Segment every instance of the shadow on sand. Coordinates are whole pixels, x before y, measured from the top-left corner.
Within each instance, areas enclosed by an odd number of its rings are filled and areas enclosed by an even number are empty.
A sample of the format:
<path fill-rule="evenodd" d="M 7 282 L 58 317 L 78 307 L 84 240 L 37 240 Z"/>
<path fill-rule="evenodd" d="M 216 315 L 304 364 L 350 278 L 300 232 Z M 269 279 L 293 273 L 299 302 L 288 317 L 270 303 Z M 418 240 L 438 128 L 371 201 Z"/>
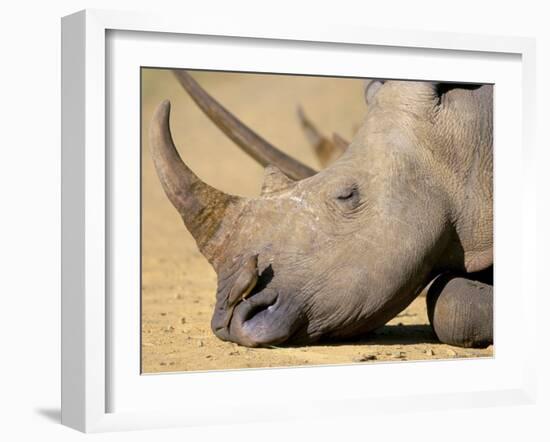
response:
<path fill-rule="evenodd" d="M 400 325 L 386 325 L 366 335 L 350 339 L 339 339 L 323 340 L 311 346 L 327 346 L 360 345 L 383 345 L 387 346 L 396 345 L 416 345 L 440 343 L 433 331 L 430 325 L 423 324 L 421 325 L 412 325 L 414 324 Z"/>

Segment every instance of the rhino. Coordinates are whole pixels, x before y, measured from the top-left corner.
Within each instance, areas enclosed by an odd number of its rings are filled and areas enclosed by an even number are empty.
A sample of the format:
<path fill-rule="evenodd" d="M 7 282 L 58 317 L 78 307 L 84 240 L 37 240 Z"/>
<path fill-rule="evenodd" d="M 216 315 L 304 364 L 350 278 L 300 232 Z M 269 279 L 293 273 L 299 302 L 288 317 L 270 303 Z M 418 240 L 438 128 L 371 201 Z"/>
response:
<path fill-rule="evenodd" d="M 483 347 L 493 343 L 493 98 L 492 85 L 403 81 L 369 80 L 365 89 L 366 116 L 350 143 L 339 136 L 325 138 L 300 110 L 299 119 L 325 168 L 318 172 L 284 153 L 250 129 L 213 98 L 184 70 L 175 70 L 174 75 L 196 104 L 226 135 L 266 169 L 260 196 L 251 199 L 227 194 L 203 182 L 181 159 L 170 133 L 170 101 L 160 102 L 150 124 L 150 151 L 162 187 L 198 246 L 217 274 L 217 292 L 211 327 L 217 338 L 250 347 L 311 344 L 321 340 L 350 339 L 363 336 L 380 327 L 403 310 L 428 286 L 427 311 L 435 335 L 444 343 L 466 347 Z"/>

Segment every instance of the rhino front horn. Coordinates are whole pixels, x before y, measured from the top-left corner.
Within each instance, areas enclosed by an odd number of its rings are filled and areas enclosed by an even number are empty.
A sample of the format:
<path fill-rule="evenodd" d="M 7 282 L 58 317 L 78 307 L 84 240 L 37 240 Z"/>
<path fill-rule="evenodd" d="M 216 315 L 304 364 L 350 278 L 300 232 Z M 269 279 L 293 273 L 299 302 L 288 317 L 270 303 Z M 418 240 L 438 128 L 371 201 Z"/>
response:
<path fill-rule="evenodd" d="M 150 142 L 152 158 L 164 191 L 171 202 L 181 215 L 186 226 L 196 241 L 200 251 L 212 264 L 218 251 L 218 246 L 229 231 L 229 227 L 243 207 L 243 198 L 230 195 L 212 187 L 200 180 L 182 160 L 177 151 L 173 141 L 169 126 L 170 110 L 170 102 L 166 99 L 158 107 L 153 116 L 150 131 Z"/>

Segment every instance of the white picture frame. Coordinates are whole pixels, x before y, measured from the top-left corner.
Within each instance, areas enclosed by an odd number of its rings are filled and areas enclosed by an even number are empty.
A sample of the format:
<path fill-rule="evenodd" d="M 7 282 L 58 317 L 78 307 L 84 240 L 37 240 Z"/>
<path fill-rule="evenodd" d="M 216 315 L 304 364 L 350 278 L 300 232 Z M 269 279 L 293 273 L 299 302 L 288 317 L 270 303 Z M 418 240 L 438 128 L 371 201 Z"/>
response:
<path fill-rule="evenodd" d="M 408 31 L 392 31 L 321 24 L 298 28 L 283 24 L 215 22 L 199 18 L 160 16 L 150 14 L 87 10 L 62 18 L 62 423 L 85 432 L 195 425 L 213 422 L 249 422 L 300 417 L 350 415 L 409 410 L 533 403 L 535 394 L 535 370 L 530 342 L 534 342 L 535 324 L 527 319 L 536 316 L 535 280 L 525 277 L 536 255 L 534 208 L 535 182 L 533 164 L 534 78 L 535 48 L 533 39 Z M 371 76 L 423 79 L 421 60 L 429 60 L 431 79 L 447 80 L 449 73 L 443 62 L 439 73 L 437 60 L 447 57 L 483 64 L 490 58 L 502 60 L 507 69 L 486 68 L 489 73 L 467 69 L 452 74 L 465 81 L 489 82 L 499 74 L 503 84 L 520 85 L 517 91 L 511 85 L 495 92 L 496 120 L 496 249 L 496 358 L 488 361 L 460 361 L 260 370 L 173 375 L 141 376 L 135 369 L 135 342 L 117 331 L 117 324 L 127 325 L 126 334 L 137 333 L 135 308 L 125 309 L 111 298 L 114 286 L 127 295 L 131 292 L 112 282 L 109 270 L 117 230 L 111 216 L 118 200 L 110 185 L 119 175 L 121 161 L 113 158 L 108 145 L 117 142 L 116 133 L 109 132 L 106 123 L 116 119 L 117 110 L 109 108 L 109 95 L 118 74 L 108 66 L 121 60 L 134 67 L 140 60 L 135 51 L 136 35 L 140 45 L 155 39 L 155 52 L 159 65 L 177 67 L 178 61 L 168 62 L 171 46 L 162 51 L 164 37 L 174 46 L 191 37 L 205 47 L 212 46 L 212 38 L 222 45 L 248 51 L 266 44 L 308 52 L 321 48 L 337 56 L 339 51 L 372 50 L 381 54 L 391 51 L 414 55 L 406 68 L 394 63 L 394 72 L 369 70 Z M 212 393 L 200 397 L 209 385 L 231 392 L 231 386 L 248 385 L 251 391 L 264 390 L 265 402 L 251 396 L 242 402 L 250 412 L 216 413 Z M 505 321 L 507 308 L 522 310 L 521 322 L 523 350 L 520 358 L 513 362 L 506 347 L 514 338 Z M 514 234 L 511 246 L 521 258 L 521 271 L 511 276 L 506 256 L 498 246 L 498 238 Z M 181 388 L 198 399 L 192 409 L 178 408 L 166 390 Z M 507 187 L 503 177 L 509 165 L 520 160 L 522 165 L 523 187 Z M 351 382 L 359 376 L 398 379 L 391 388 L 370 386 L 368 391 Z M 522 295 L 515 305 L 504 297 L 498 298 L 499 280 Z M 523 210 L 505 214 L 506 197 L 518 200 Z M 434 364 L 446 364 L 439 369 L 458 378 L 434 380 Z M 499 112 L 499 100 L 506 97 L 518 107 Z M 301 386 L 283 395 L 277 397 L 277 389 L 290 385 Z M 309 65 L 295 66 L 293 71 L 320 73 Z M 405 390 L 407 376 L 419 379 L 414 389 Z M 519 117 L 522 124 L 515 128 L 500 123 Z M 318 394 L 314 385 L 320 379 L 329 386 Z M 240 70 L 222 57 L 220 66 Z M 306 400 L 284 398 L 304 393 Z M 122 35 L 120 46 L 108 40 Z M 278 71 L 266 64 L 259 71 Z M 199 61 L 195 67 L 212 68 Z M 127 296 L 123 302 L 140 302 Z"/>

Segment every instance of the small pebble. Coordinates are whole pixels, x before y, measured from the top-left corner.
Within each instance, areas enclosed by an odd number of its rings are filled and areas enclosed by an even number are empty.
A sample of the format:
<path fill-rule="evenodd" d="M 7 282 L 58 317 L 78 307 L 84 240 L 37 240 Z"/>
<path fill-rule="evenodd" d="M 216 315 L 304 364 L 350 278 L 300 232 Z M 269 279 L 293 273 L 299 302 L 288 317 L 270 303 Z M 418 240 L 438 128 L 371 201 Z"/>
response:
<path fill-rule="evenodd" d="M 447 353 L 448 355 L 453 357 L 456 356 L 457 356 L 457 354 L 454 350 L 450 349 L 447 349 Z"/>
<path fill-rule="evenodd" d="M 166 313 L 165 312 L 161 312 L 160 315 L 162 316 L 166 316 Z"/>
<path fill-rule="evenodd" d="M 160 362 L 161 367 L 162 366 L 166 366 L 166 363 L 164 362 Z"/>
<path fill-rule="evenodd" d="M 180 323 L 182 324 L 185 324 L 186 323 L 186 319 L 187 318 L 183 317 L 180 319 Z"/>
<path fill-rule="evenodd" d="M 401 359 L 405 358 L 405 352 L 400 351 L 400 352 L 391 353 L 394 358 L 398 358 Z"/>
<path fill-rule="evenodd" d="M 203 345 L 204 345 L 202 340 L 199 340 L 198 343 L 198 347 L 203 347 Z"/>
<path fill-rule="evenodd" d="M 431 349 L 427 349 L 425 353 L 429 356 L 433 356 L 434 354 L 433 350 Z"/>
<path fill-rule="evenodd" d="M 353 362 L 364 362 L 368 361 L 377 360 L 377 357 L 374 355 L 362 355 L 358 357 L 352 359 Z"/>

